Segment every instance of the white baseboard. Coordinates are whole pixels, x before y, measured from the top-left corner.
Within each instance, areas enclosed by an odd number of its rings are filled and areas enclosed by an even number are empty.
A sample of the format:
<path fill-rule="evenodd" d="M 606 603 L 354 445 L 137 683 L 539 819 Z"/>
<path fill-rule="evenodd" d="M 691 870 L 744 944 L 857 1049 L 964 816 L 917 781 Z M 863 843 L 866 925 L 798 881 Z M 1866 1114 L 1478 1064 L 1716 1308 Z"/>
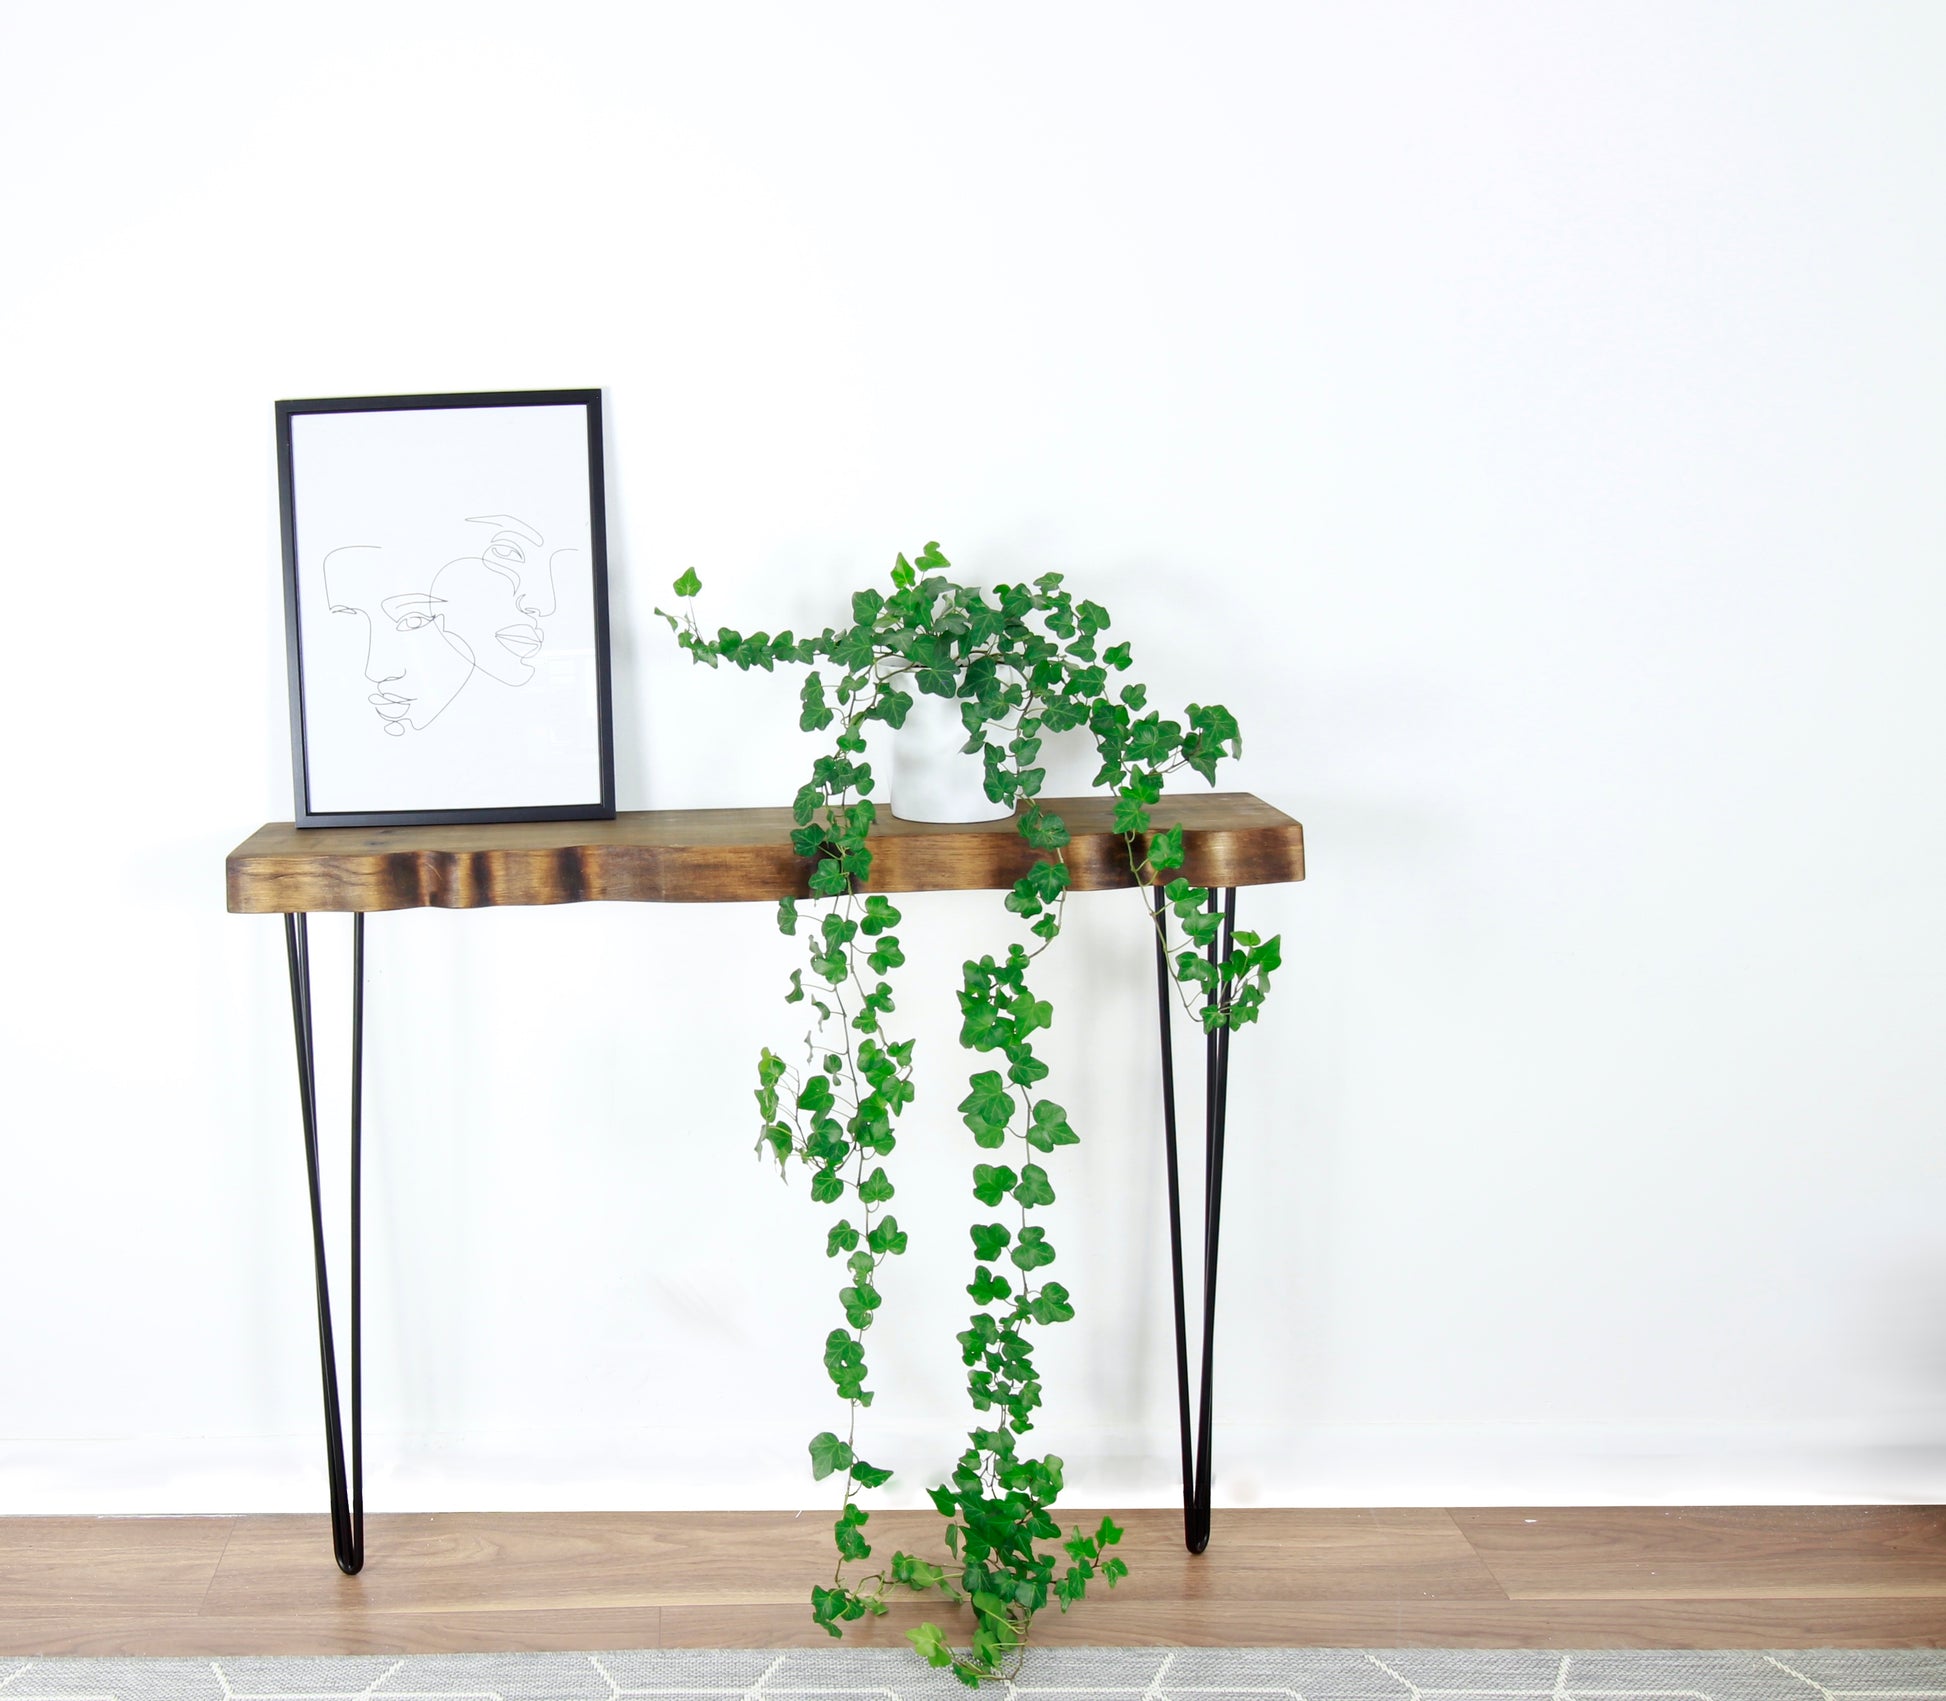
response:
<path fill-rule="evenodd" d="M 1218 1428 L 1215 1499 L 1218 1506 L 1936 1503 L 1946 1500 L 1946 1436 L 1848 1428 L 1368 1425 L 1294 1428 L 1236 1425 Z M 800 1424 L 755 1422 L 716 1432 L 638 1427 L 557 1434 L 366 1435 L 366 1504 L 371 1511 L 830 1508 L 830 1485 L 811 1481 Z M 316 1511 L 325 1505 L 322 1427 L 310 1434 L 9 1440 L 0 1445 L 0 1514 L 226 1514 Z M 1067 1503 L 1077 1506 L 1171 1506 L 1180 1500 L 1176 1461 L 1151 1432 L 1071 1431 L 1041 1443 L 1067 1457 Z M 877 1499 L 886 1506 L 924 1505 L 924 1488 L 949 1468 L 955 1437 L 882 1426 L 871 1440 L 870 1457 L 900 1472 Z"/>

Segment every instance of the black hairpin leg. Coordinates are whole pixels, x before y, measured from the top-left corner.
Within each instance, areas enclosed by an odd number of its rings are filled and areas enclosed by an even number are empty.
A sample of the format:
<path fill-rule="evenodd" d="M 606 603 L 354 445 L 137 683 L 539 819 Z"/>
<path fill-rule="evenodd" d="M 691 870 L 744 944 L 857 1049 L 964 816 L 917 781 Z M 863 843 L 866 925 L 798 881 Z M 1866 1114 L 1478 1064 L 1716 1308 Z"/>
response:
<path fill-rule="evenodd" d="M 301 913 L 284 915 L 296 1047 L 300 1103 L 309 1187 L 334 1555 L 341 1571 L 355 1575 L 364 1563 L 362 1475 L 361 1333 L 361 1185 L 364 914 L 353 914 L 352 1013 L 350 1121 L 350 1334 L 351 1450 L 349 1484 L 329 1292 L 322 1209 L 315 1056 L 313 1031 L 307 917 Z"/>
<path fill-rule="evenodd" d="M 1227 1026 L 1206 1029 L 1205 1169 L 1200 1398 L 1192 1432 L 1187 1314 L 1185 1293 L 1172 1022 L 1174 976 L 1168 950 L 1166 901 L 1159 886 L 1155 893 L 1156 958 L 1184 1504 L 1185 1539 L 1189 1552 L 1202 1553 L 1209 1542 L 1211 1513 L 1213 1348 L 1230 1034 Z M 1234 932 L 1236 889 L 1225 890 L 1220 944 L 1214 938 L 1207 951 L 1213 967 L 1229 955 Z M 1220 980 L 1211 986 L 1207 1003 L 1214 1005 L 1223 997 Z M 1210 890 L 1209 911 L 1216 912 L 1216 890 Z"/>

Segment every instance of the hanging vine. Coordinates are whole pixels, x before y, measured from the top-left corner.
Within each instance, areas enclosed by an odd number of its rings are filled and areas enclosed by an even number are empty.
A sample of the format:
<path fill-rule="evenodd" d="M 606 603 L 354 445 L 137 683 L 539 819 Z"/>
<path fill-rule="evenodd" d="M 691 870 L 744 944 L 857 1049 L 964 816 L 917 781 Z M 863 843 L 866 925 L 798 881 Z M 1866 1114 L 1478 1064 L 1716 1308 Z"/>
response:
<path fill-rule="evenodd" d="M 799 727 L 835 734 L 794 799 L 792 848 L 811 863 L 808 902 L 781 901 L 778 928 L 805 941 L 807 965 L 792 971 L 786 1002 L 806 1004 L 813 1020 L 797 1065 L 765 1048 L 758 1063 L 759 1153 L 806 1168 L 813 1200 L 844 1209 L 827 1233 L 826 1256 L 845 1261 L 837 1302 L 845 1322 L 826 1334 L 822 1361 L 847 1412 L 843 1435 L 826 1430 L 808 1443 L 814 1478 L 843 1477 L 832 1579 L 811 1588 L 813 1618 L 837 1637 L 842 1623 L 884 1612 L 893 1589 L 942 1597 L 971 1609 L 970 1645 L 956 1650 L 932 1622 L 908 1632 L 919 1653 L 969 1684 L 1012 1675 L 1036 1614 L 1052 1600 L 1065 1612 L 1097 1578 L 1111 1587 L 1127 1572 L 1114 1520 L 1064 1535 L 1052 1511 L 1063 1488 L 1063 1461 L 1020 1451 L 1045 1394 L 1033 1357 L 1033 1332 L 1076 1315 L 1067 1287 L 1045 1275 L 1057 1252 L 1031 1214 L 1055 1202 L 1052 1155 L 1079 1140 L 1066 1108 L 1040 1090 L 1050 1072 L 1035 1043 L 1055 1014 L 1028 979 L 1034 960 L 1059 935 L 1069 883 L 1067 823 L 1040 802 L 1044 738 L 1079 728 L 1091 734 L 1137 888 L 1163 881 L 1167 907 L 1151 917 L 1166 939 L 1172 911 L 1184 946 L 1172 959 L 1182 997 L 1208 1030 L 1255 1021 L 1279 961 L 1279 940 L 1237 930 L 1227 955 L 1212 953 L 1220 925 L 1206 891 L 1173 874 L 1184 862 L 1181 824 L 1153 825 L 1167 776 L 1186 768 L 1213 784 L 1219 762 L 1242 751 L 1238 723 L 1221 705 L 1189 705 L 1183 722 L 1149 709 L 1144 685 L 1110 682 L 1132 666 L 1128 642 L 1102 647 L 1109 612 L 1068 592 L 1055 572 L 987 594 L 944 576 L 950 562 L 931 543 L 911 561 L 898 556 L 888 594 L 868 588 L 851 596 L 851 623 L 814 637 L 701 629 L 693 605 L 702 584 L 692 568 L 675 582 L 681 617 L 660 611 L 696 663 L 770 671 L 782 662 L 805 666 Z M 948 1481 L 930 1488 L 950 1565 L 896 1551 L 875 1570 L 862 1494 L 893 1474 L 860 1455 L 859 1412 L 872 1404 L 866 1342 L 881 1303 L 880 1272 L 908 1243 L 889 1207 L 897 1191 L 886 1167 L 914 1089 L 912 1038 L 892 1038 L 901 913 L 885 896 L 869 892 L 875 779 L 866 755 L 869 723 L 901 727 L 918 693 L 954 700 L 992 801 L 1016 805 L 1016 830 L 1038 856 L 1003 901 L 1032 939 L 961 965 L 961 1045 L 993 1062 L 972 1072 L 957 1110 L 982 1157 L 972 1168 L 972 1198 L 993 1217 L 970 1224 L 973 1315 L 957 1338 L 977 1419 Z"/>

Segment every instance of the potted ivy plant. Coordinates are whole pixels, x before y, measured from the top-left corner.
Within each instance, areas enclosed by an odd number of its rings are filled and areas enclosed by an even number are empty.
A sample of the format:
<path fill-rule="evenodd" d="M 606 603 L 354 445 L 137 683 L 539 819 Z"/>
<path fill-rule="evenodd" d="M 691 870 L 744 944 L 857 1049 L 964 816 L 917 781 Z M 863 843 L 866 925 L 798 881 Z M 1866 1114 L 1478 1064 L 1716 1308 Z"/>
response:
<path fill-rule="evenodd" d="M 1213 784 L 1220 762 L 1242 751 L 1238 723 L 1223 706 L 1189 704 L 1182 721 L 1164 717 L 1132 680 L 1130 644 L 1106 645 L 1108 610 L 1068 592 L 1058 572 L 986 592 L 954 580 L 936 543 L 898 557 L 887 588 L 855 591 L 848 623 L 814 637 L 702 629 L 694 609 L 701 582 L 693 568 L 675 582 L 680 613 L 659 610 L 695 663 L 743 669 L 803 666 L 799 727 L 831 736 L 793 802 L 792 848 L 810 862 L 809 899 L 780 902 L 778 928 L 804 941 L 807 963 L 791 973 L 785 1002 L 805 1005 L 812 1021 L 802 1069 L 765 1047 L 757 1066 L 758 1150 L 783 1168 L 800 1163 L 813 1201 L 835 1211 L 825 1251 L 846 1273 L 836 1298 L 844 1320 L 824 1337 L 823 1362 L 848 1417 L 808 1443 L 813 1477 L 843 1479 L 832 1581 L 811 1588 L 813 1619 L 838 1637 L 841 1624 L 884 1612 L 897 1589 L 943 1598 L 972 1610 L 964 1648 L 930 1621 L 907 1633 L 920 1654 L 970 1685 L 1013 1675 L 1036 1614 L 1052 1601 L 1066 1612 L 1097 1578 L 1110 1587 L 1126 1573 L 1114 1520 L 1064 1535 L 1053 1511 L 1063 1487 L 1062 1459 L 1020 1450 L 1045 1393 L 1033 1359 L 1034 1332 L 1075 1316 L 1068 1288 L 1045 1274 L 1057 1252 L 1031 1214 L 1055 1201 L 1053 1155 L 1080 1139 L 1065 1107 L 1042 1090 L 1050 1072 L 1035 1043 L 1055 1015 L 1029 979 L 1035 959 L 1062 932 L 1068 826 L 1039 799 L 1047 735 L 1085 729 L 1101 762 L 1093 784 L 1112 793 L 1135 887 L 1163 886 L 1151 923 L 1167 933 L 1172 913 L 1184 947 L 1173 959 L 1180 990 L 1209 1030 L 1256 1020 L 1280 957 L 1280 941 L 1239 930 L 1219 961 L 1208 954 L 1220 926 L 1207 892 L 1173 873 L 1183 865 L 1182 825 L 1154 820 L 1167 778 L 1185 768 Z M 893 1474 L 863 1457 L 858 1419 L 873 1400 L 866 1349 L 887 1262 L 906 1251 L 887 1160 L 917 1092 L 914 1039 L 893 1034 L 900 911 L 870 889 L 876 783 L 864 734 L 874 721 L 897 731 L 930 698 L 955 713 L 988 806 L 1006 813 L 1037 858 L 1003 901 L 1022 937 L 960 967 L 961 1046 L 977 1055 L 957 1108 L 977 1150 L 971 1189 L 985 1219 L 971 1222 L 973 1316 L 958 1337 L 976 1419 L 950 1479 L 928 1491 L 942 1518 L 945 1562 L 896 1551 L 875 1570 L 863 1495 Z"/>

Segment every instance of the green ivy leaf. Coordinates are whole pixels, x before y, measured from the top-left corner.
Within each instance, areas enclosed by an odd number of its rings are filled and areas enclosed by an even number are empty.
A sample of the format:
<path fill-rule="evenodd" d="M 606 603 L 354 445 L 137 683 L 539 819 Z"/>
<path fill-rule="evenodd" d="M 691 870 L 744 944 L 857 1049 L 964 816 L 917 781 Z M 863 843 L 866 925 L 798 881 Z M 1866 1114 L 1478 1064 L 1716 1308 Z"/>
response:
<path fill-rule="evenodd" d="M 682 575 L 673 582 L 673 590 L 678 597 L 694 598 L 702 588 L 700 579 L 693 566 L 686 569 Z"/>
<path fill-rule="evenodd" d="M 825 859 L 816 864 L 811 873 L 808 883 L 813 894 L 817 896 L 834 897 L 845 895 L 850 889 L 850 878 L 839 859 Z"/>
<path fill-rule="evenodd" d="M 1050 1152 L 1059 1146 L 1078 1143 L 1079 1138 L 1067 1123 L 1065 1109 L 1053 1101 L 1044 1099 L 1036 1103 L 1032 1123 L 1025 1133 L 1026 1140 L 1039 1151 Z"/>
<path fill-rule="evenodd" d="M 869 1284 L 861 1282 L 840 1290 L 839 1301 L 852 1328 L 861 1330 L 870 1327 L 873 1313 L 882 1305 L 882 1296 Z"/>
<path fill-rule="evenodd" d="M 976 1266 L 973 1282 L 966 1289 L 976 1303 L 983 1306 L 1011 1296 L 1012 1288 L 1009 1280 L 983 1263 Z"/>
<path fill-rule="evenodd" d="M 846 1561 L 862 1559 L 870 1555 L 871 1549 L 861 1532 L 870 1515 L 854 1503 L 847 1503 L 834 1526 L 835 1542 L 841 1558 Z M 855 1616 L 846 1612 L 847 1617 Z"/>
<path fill-rule="evenodd" d="M 1177 722 L 1163 720 L 1154 710 L 1134 722 L 1129 730 L 1128 753 L 1133 760 L 1143 765 L 1158 768 L 1167 765 L 1181 744 L 1182 728 Z"/>
<path fill-rule="evenodd" d="M 918 1654 L 932 1667 L 943 1668 L 953 1666 L 953 1655 L 938 1627 L 929 1623 L 923 1623 L 906 1631 L 907 1638 Z"/>
<path fill-rule="evenodd" d="M 875 1097 L 868 1097 L 866 1104 L 852 1120 L 850 1125 L 856 1144 L 861 1148 L 880 1156 L 888 1154 L 896 1147 L 897 1141 L 892 1131 L 889 1117 L 876 1108 L 880 1101 Z"/>
<path fill-rule="evenodd" d="M 992 1262 L 1007 1247 L 1012 1237 L 1005 1225 L 999 1223 L 972 1225 L 969 1230 L 974 1246 L 975 1258 L 981 1262 Z"/>
<path fill-rule="evenodd" d="M 1044 809 L 1038 803 L 1031 806 L 1022 816 L 1018 830 L 1021 837 L 1030 845 L 1041 850 L 1057 850 L 1070 844 L 1070 834 L 1063 818 Z"/>
<path fill-rule="evenodd" d="M 1036 999 L 1029 993 L 1024 991 L 1008 1004 L 1008 1013 L 1013 1022 L 1015 1035 L 1022 1039 L 1039 1029 L 1052 1027 L 1053 1009 L 1051 1002 Z"/>
<path fill-rule="evenodd" d="M 842 1219 L 828 1231 L 827 1244 L 827 1257 L 836 1257 L 840 1251 L 849 1251 L 858 1246 L 860 1239 L 859 1231 L 846 1219 Z"/>
<path fill-rule="evenodd" d="M 1243 752 L 1240 728 L 1234 716 L 1221 705 L 1200 706 L 1192 702 L 1187 708 L 1189 723 L 1211 746 L 1239 758 Z"/>
<path fill-rule="evenodd" d="M 982 1071 L 969 1079 L 970 1093 L 957 1107 L 980 1145 L 999 1146 L 1013 1114 L 1014 1101 L 998 1071 Z"/>
<path fill-rule="evenodd" d="M 1025 1272 L 1054 1262 L 1056 1252 L 1046 1244 L 1045 1230 L 1036 1226 L 1021 1229 L 1017 1242 L 1009 1256 L 1012 1262 Z"/>
<path fill-rule="evenodd" d="M 1133 797 L 1125 789 L 1117 795 L 1113 821 L 1113 831 L 1125 835 L 1143 834 L 1150 830 L 1151 818 L 1140 800 Z"/>
<path fill-rule="evenodd" d="M 1221 918 L 1216 912 L 1205 909 L 1193 909 L 1185 913 L 1179 909 L 1178 917 L 1188 943 L 1203 949 L 1215 941 L 1221 925 Z"/>
<path fill-rule="evenodd" d="M 1046 1325 L 1069 1321 L 1076 1314 L 1068 1293 L 1062 1284 L 1050 1281 L 1041 1288 L 1029 1305 L 1029 1313 L 1035 1322 Z"/>
<path fill-rule="evenodd" d="M 779 1100 L 776 1086 L 786 1072 L 786 1064 L 766 1047 L 761 1052 L 758 1071 L 759 1085 L 756 1095 L 762 1117 L 768 1121 L 775 1117 Z"/>
<path fill-rule="evenodd" d="M 850 670 L 859 671 L 869 669 L 873 662 L 875 650 L 872 632 L 863 628 L 854 626 L 834 636 L 826 651 L 833 661 Z"/>
<path fill-rule="evenodd" d="M 859 924 L 863 932 L 869 936 L 876 936 L 899 924 L 902 918 L 901 913 L 884 896 L 873 894 L 866 898 L 865 908 Z"/>
<path fill-rule="evenodd" d="M 997 1206 L 1002 1198 L 1013 1188 L 1018 1178 L 1010 1167 L 982 1163 L 975 1166 L 973 1192 L 978 1201 L 989 1207 Z"/>
<path fill-rule="evenodd" d="M 895 1217 L 888 1216 L 870 1230 L 866 1243 L 875 1254 L 895 1256 L 903 1254 L 907 1248 L 909 1238 L 906 1232 L 899 1230 Z"/>
<path fill-rule="evenodd" d="M 925 1592 L 941 1586 L 945 1580 L 945 1572 L 940 1566 L 901 1552 L 894 1553 L 891 1569 L 891 1581 L 919 1592 Z"/>
<path fill-rule="evenodd" d="M 822 676 L 813 670 L 806 677 L 800 691 L 801 711 L 799 721 L 800 730 L 809 731 L 820 730 L 830 725 L 834 718 L 834 712 L 825 701 Z M 764 665 L 770 666 L 770 658 L 767 654 Z"/>
<path fill-rule="evenodd" d="M 1000 1326 L 992 1315 L 983 1312 L 974 1314 L 969 1328 L 956 1336 L 961 1348 L 963 1364 L 970 1366 L 978 1363 L 993 1353 L 1001 1342 Z"/>
<path fill-rule="evenodd" d="M 1009 1079 L 1021 1085 L 1031 1085 L 1047 1077 L 1050 1071 L 1048 1066 L 1035 1055 L 1030 1047 L 1023 1043 L 1017 1043 L 1006 1048 L 1011 1063 L 1008 1070 Z"/>
<path fill-rule="evenodd" d="M 868 1205 L 888 1201 L 895 1196 L 895 1190 L 882 1167 L 875 1167 L 859 1187 L 860 1200 Z"/>
<path fill-rule="evenodd" d="M 814 1172 L 811 1183 L 812 1198 L 819 1203 L 834 1202 L 842 1197 L 845 1190 L 843 1179 L 835 1170 L 825 1169 Z"/>
<path fill-rule="evenodd" d="M 830 1588 L 813 1584 L 811 1591 L 814 1622 L 823 1627 L 834 1638 L 842 1636 L 836 1621 L 843 1616 L 849 1600 L 849 1592 L 841 1588 Z"/>
<path fill-rule="evenodd" d="M 815 1480 L 821 1480 L 850 1466 L 854 1457 L 852 1447 L 833 1433 L 827 1431 L 819 1434 L 808 1444 Z"/>
<path fill-rule="evenodd" d="M 836 1120 L 828 1117 L 818 1117 L 814 1123 L 810 1134 L 805 1141 L 805 1155 L 810 1162 L 835 1170 L 850 1155 L 851 1143 L 844 1138 L 841 1127 Z"/>
<path fill-rule="evenodd" d="M 1218 969 L 1204 957 L 1193 951 L 1184 951 L 1176 957 L 1176 973 L 1179 980 L 1212 991 L 1218 980 Z"/>
<path fill-rule="evenodd" d="M 1023 1207 L 1032 1208 L 1053 1204 L 1056 1196 L 1045 1169 L 1038 1164 L 1028 1163 L 1022 1169 L 1018 1185 L 1012 1189 L 1013 1196 Z"/>

